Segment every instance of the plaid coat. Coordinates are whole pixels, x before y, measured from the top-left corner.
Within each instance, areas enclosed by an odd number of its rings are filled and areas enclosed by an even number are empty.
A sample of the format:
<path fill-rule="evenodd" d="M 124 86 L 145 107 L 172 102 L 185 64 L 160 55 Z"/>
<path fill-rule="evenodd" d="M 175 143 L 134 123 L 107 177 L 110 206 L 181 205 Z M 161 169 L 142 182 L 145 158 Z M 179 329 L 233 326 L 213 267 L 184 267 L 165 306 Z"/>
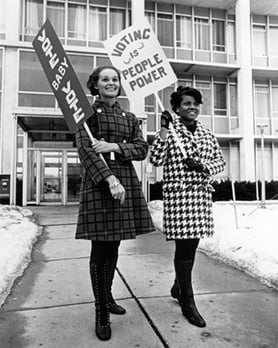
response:
<path fill-rule="evenodd" d="M 109 167 L 107 167 L 92 148 L 91 142 L 82 124 L 76 132 L 76 143 L 79 154 L 80 160 L 84 168 L 80 193 L 80 201 L 76 234 L 76 239 L 88 239 L 98 241 L 116 241 L 135 238 L 139 234 L 147 233 L 155 230 L 150 215 L 136 172 L 132 163 L 133 160 L 144 160 L 147 154 L 148 145 L 142 136 L 138 121 L 134 114 L 123 111 L 117 103 L 110 107 L 105 103 L 98 100 L 93 104 L 93 115 L 86 121 L 95 139 L 103 139 L 108 142 L 118 143 L 122 153 L 115 153 L 115 160 L 110 159 L 110 153 L 104 153 L 103 155 Z M 126 190 L 125 203 L 121 206 L 119 200 L 115 200 L 111 195 L 108 185 L 104 179 L 113 174 L 117 177 Z"/>
<path fill-rule="evenodd" d="M 193 135 L 180 120 L 181 119 L 175 118 L 173 125 L 188 157 L 200 160 L 207 170 L 209 174 L 199 173 L 195 171 L 187 171 L 183 162 L 184 157 L 170 130 L 166 140 L 162 140 L 157 132 L 151 149 L 150 158 L 151 163 L 156 166 L 163 166 L 163 213 L 164 211 L 163 224 L 164 231 L 167 240 L 177 239 L 198 238 L 213 235 L 212 196 L 212 186 L 210 185 L 211 177 L 219 172 L 223 171 L 225 164 L 219 145 L 215 136 L 199 122 L 197 122 L 197 127 Z"/>

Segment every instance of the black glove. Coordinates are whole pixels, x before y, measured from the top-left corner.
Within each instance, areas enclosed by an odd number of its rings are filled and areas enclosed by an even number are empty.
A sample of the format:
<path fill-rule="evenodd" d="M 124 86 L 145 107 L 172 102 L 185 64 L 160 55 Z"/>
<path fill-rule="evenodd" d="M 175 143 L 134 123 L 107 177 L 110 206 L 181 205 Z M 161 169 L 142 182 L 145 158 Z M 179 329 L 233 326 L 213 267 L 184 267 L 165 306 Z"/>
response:
<path fill-rule="evenodd" d="M 169 129 L 169 124 L 173 122 L 173 119 L 170 113 L 166 110 L 164 110 L 161 115 L 161 127 L 166 127 L 164 128 Z"/>
<path fill-rule="evenodd" d="M 187 170 L 191 171 L 195 170 L 194 171 L 201 173 L 201 172 L 205 172 L 206 170 L 205 166 L 198 160 L 195 160 L 191 158 L 186 158 L 184 161 L 187 167 Z"/>

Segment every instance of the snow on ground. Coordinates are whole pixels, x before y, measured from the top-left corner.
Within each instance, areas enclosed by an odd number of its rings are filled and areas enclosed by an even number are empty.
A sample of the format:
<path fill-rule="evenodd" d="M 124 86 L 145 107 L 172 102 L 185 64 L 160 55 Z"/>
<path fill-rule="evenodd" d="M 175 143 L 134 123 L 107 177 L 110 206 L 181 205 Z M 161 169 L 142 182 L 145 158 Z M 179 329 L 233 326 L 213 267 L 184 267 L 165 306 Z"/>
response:
<path fill-rule="evenodd" d="M 278 289 L 278 202 L 267 203 L 266 208 L 262 208 L 251 202 L 237 202 L 236 207 L 231 203 L 218 202 L 213 205 L 215 224 L 215 235 L 211 238 L 205 238 L 200 241 L 199 249 L 211 257 L 222 261 L 244 271 L 267 285 Z M 163 224 L 162 219 L 163 215 L 162 210 L 163 201 L 153 201 L 149 203 L 150 210 L 156 227 L 161 231 Z"/>
<path fill-rule="evenodd" d="M 236 208 L 236 215 L 234 206 L 230 203 L 214 203 L 215 235 L 211 238 L 202 239 L 199 247 L 203 252 L 212 257 L 220 260 L 246 272 L 269 286 L 278 289 L 278 218 L 278 203 L 267 203 L 266 208 L 261 208 L 250 202 L 238 202 Z M 32 246 L 42 231 L 40 227 L 36 225 L 31 211 L 23 208 L 0 205 L 0 307 L 4 302 L 16 277 L 21 276 L 31 259 Z M 151 201 L 149 206 L 156 228 L 162 232 L 163 219 L 162 201 Z M 235 216 L 237 216 L 238 228 L 236 222 Z"/>
<path fill-rule="evenodd" d="M 4 303 L 5 299 L 9 293 L 13 283 L 16 278 L 22 275 L 24 270 L 27 266 L 31 259 L 32 246 L 41 232 L 41 228 L 37 226 L 33 220 L 32 212 L 26 209 L 0 204 L 0 306 Z"/>

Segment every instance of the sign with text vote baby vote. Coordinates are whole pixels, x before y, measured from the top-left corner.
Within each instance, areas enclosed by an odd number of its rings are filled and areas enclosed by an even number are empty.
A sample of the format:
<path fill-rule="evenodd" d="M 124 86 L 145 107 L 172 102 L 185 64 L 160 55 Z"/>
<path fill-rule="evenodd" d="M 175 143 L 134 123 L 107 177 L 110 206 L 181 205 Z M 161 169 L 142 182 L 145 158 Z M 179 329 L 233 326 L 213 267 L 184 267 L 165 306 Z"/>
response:
<path fill-rule="evenodd" d="M 71 132 L 73 133 L 77 130 L 78 126 L 90 117 L 92 113 L 92 108 L 86 96 L 69 60 L 57 35 L 49 20 L 47 19 L 34 39 L 32 44 L 37 54 L 44 71 L 52 89 L 65 118 L 65 120 Z"/>
<path fill-rule="evenodd" d="M 105 48 L 113 65 L 121 71 L 122 81 L 123 88 L 129 98 L 137 96 L 145 97 L 159 91 L 173 83 L 177 80 L 176 76 L 165 54 L 158 41 L 156 36 L 147 20 L 144 20 L 142 24 L 130 26 L 104 42 Z"/>

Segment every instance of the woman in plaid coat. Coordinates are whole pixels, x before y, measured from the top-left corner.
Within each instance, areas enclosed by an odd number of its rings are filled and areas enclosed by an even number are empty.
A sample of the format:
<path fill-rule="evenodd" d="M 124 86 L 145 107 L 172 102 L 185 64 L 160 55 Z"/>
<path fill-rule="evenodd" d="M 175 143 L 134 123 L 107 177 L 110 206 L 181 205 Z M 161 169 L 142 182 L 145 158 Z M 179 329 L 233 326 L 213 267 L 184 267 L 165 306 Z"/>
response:
<path fill-rule="evenodd" d="M 120 92 L 120 74 L 113 66 L 95 68 L 89 78 L 87 85 L 93 96 L 100 96 L 93 105 L 93 115 L 86 121 L 96 141 L 93 146 L 83 125 L 80 126 L 76 134 L 76 142 L 80 159 L 84 169 L 80 193 L 80 200 L 76 238 L 91 240 L 90 272 L 96 307 L 96 336 L 102 340 L 108 340 L 111 336 L 109 313 L 118 314 L 125 314 L 125 309 L 115 303 L 111 292 L 111 288 L 118 257 L 118 250 L 121 240 L 134 238 L 138 235 L 155 231 L 142 190 L 132 162 L 134 160 L 143 160 L 147 157 L 148 145 L 142 136 L 138 121 L 134 114 L 122 110 L 116 99 Z M 103 156 L 104 162 L 99 156 Z"/>
<path fill-rule="evenodd" d="M 197 309 L 194 301 L 191 277 L 196 252 L 200 238 L 213 235 L 212 197 L 212 187 L 210 183 L 213 175 L 223 171 L 225 162 L 216 138 L 211 131 L 204 127 L 200 122 L 196 121 L 202 101 L 202 97 L 199 91 L 193 88 L 180 86 L 171 96 L 171 106 L 177 116 L 174 121 L 169 112 L 164 111 L 161 116 L 161 129 L 156 135 L 151 149 L 150 162 L 156 166 L 163 166 L 164 231 L 168 240 L 175 240 L 175 254 L 174 261 L 176 278 L 171 290 L 171 295 L 179 300 L 183 314 L 192 325 L 202 327 L 207 325 Z M 173 128 L 169 130 L 169 123 L 173 124 Z M 177 138 L 181 142 L 182 151 Z"/>

